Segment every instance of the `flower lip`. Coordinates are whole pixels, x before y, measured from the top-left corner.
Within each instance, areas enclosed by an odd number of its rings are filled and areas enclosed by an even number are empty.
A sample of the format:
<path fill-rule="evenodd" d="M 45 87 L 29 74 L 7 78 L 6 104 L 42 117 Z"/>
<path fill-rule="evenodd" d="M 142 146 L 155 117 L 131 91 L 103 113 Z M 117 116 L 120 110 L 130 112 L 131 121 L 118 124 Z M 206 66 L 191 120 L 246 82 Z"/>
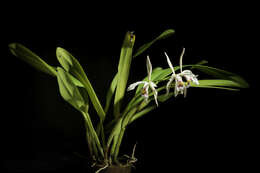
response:
<path fill-rule="evenodd" d="M 197 78 L 197 75 L 195 75 L 189 70 L 184 70 L 181 74 L 181 76 L 186 77 L 184 78 L 188 81 L 186 82 L 192 82 L 196 84 L 197 85 L 199 85 L 199 82 Z"/>

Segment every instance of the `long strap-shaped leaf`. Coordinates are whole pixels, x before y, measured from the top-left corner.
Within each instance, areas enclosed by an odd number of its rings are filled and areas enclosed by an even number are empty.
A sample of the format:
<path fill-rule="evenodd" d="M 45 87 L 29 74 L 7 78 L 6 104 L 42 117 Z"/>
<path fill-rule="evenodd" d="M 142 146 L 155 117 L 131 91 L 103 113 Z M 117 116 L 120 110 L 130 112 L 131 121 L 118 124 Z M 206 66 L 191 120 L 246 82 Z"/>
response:
<path fill-rule="evenodd" d="M 149 106 L 141 111 L 137 113 L 130 119 L 129 124 L 130 124 L 137 119 L 148 113 L 153 110 L 158 106 L 155 105 L 151 105 L 153 106 Z"/>
<path fill-rule="evenodd" d="M 77 79 L 81 82 L 86 89 L 89 95 L 89 97 L 97 113 L 102 121 L 105 119 L 105 113 L 99 101 L 98 97 L 97 97 L 93 88 L 84 71 L 82 67 L 76 58 L 73 57 L 69 52 L 64 49 L 59 47 L 56 52 L 58 60 L 65 70 L 69 72 L 71 74 Z"/>
<path fill-rule="evenodd" d="M 38 70 L 45 73 L 50 75 L 56 77 L 57 73 L 56 69 L 57 68 L 52 66 L 47 63 L 37 55 L 23 45 L 18 43 L 11 43 L 10 45 L 9 43 L 9 48 L 12 54 L 19 58 L 20 59 L 26 62 L 33 67 Z M 76 78 L 69 74 L 68 75 L 70 79 L 71 77 L 71 80 L 76 86 L 83 87 L 82 83 L 76 79 Z"/>
<path fill-rule="evenodd" d="M 43 60 L 38 56 L 30 50 L 21 44 L 17 43 L 12 43 L 8 45 L 10 50 L 12 54 L 24 61 L 26 62 L 38 70 L 53 76 L 56 76 L 57 73 L 55 67 L 53 67 L 49 65 Z"/>
<path fill-rule="evenodd" d="M 83 112 L 83 111 L 81 112 L 84 117 L 85 121 L 86 122 L 89 129 L 89 131 L 93 140 L 95 141 L 95 145 L 96 145 L 102 157 L 104 157 L 104 152 L 99 139 L 97 134 L 93 126 L 92 122 L 88 113 L 87 112 Z"/>
<path fill-rule="evenodd" d="M 130 67 L 132 59 L 132 53 L 135 40 L 135 34 L 134 36 L 132 32 L 127 32 L 125 36 L 121 50 L 120 58 L 118 66 L 118 75 L 117 86 L 115 94 L 114 105 L 114 115 L 117 117 L 121 116 L 120 115 L 120 110 L 121 102 L 125 94 L 125 91 L 129 75 Z"/>
<path fill-rule="evenodd" d="M 114 93 L 116 89 L 116 87 L 118 80 L 118 73 L 117 73 L 112 81 L 109 89 L 106 96 L 106 102 L 105 109 L 105 113 L 107 113 L 112 99 Z"/>
<path fill-rule="evenodd" d="M 116 162 L 119 152 L 119 151 L 122 141 L 126 128 L 126 127 L 128 124 L 130 120 L 137 110 L 137 108 L 133 108 L 124 118 L 122 122 L 122 124 L 119 135 L 116 141 L 113 141 L 117 143 L 116 144 L 115 150 L 113 154 L 113 157 L 115 158 L 113 158 Z"/>
<path fill-rule="evenodd" d="M 249 84 L 240 76 L 236 74 L 220 69 L 203 65 L 193 65 L 192 68 L 195 68 L 207 74 L 208 74 L 217 78 L 230 80 L 240 85 L 237 87 L 244 88 L 248 88 L 249 86 Z"/>
<path fill-rule="evenodd" d="M 166 30 L 153 40 L 143 45 L 138 49 L 137 50 L 133 56 L 134 58 L 141 54 L 151 46 L 157 41 L 162 40 L 160 39 L 164 39 L 174 34 L 176 32 L 172 29 L 167 29 L 169 30 Z"/>

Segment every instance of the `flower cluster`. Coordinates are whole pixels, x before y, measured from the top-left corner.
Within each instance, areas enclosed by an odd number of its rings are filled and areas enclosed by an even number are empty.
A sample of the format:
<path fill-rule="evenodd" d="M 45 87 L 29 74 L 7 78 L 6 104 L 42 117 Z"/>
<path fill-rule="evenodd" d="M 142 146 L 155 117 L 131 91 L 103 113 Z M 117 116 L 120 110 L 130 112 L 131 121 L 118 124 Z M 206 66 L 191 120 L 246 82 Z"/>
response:
<path fill-rule="evenodd" d="M 179 94 L 183 94 L 185 98 L 187 93 L 187 88 L 189 88 L 192 81 L 194 84 L 199 85 L 199 82 L 196 75 L 193 74 L 191 70 L 182 70 L 182 61 L 185 50 L 185 48 L 184 48 L 181 54 L 180 59 L 180 73 L 176 74 L 173 66 L 166 52 L 164 52 L 169 66 L 172 71 L 172 74 L 166 86 L 166 95 L 168 95 L 171 87 L 171 83 L 175 82 L 174 87 L 174 93 L 175 97 Z M 156 89 L 154 89 L 158 86 L 151 80 L 152 70 L 152 65 L 148 55 L 147 58 L 147 62 L 146 62 L 148 77 L 148 81 L 139 81 L 134 83 L 129 86 L 127 90 L 129 91 L 135 89 L 136 86 L 143 84 L 143 86 L 141 92 L 142 96 L 144 97 L 146 101 L 148 101 L 149 95 L 149 88 L 152 90 L 156 104 L 158 107 L 158 103 L 157 99 L 158 93 Z M 185 80 L 182 79 L 184 78 Z"/>
<path fill-rule="evenodd" d="M 144 100 L 148 101 L 149 95 L 149 87 L 153 92 L 154 97 L 157 107 L 158 105 L 157 97 L 158 93 L 157 90 L 154 88 L 158 86 L 153 82 L 152 82 L 151 78 L 152 72 L 152 66 L 151 62 L 149 58 L 149 56 L 147 56 L 147 62 L 146 62 L 148 77 L 148 81 L 139 81 L 132 84 L 128 87 L 127 91 L 129 91 L 135 89 L 135 87 L 141 84 L 144 84 L 142 90 L 141 89 L 142 96 L 146 99 Z"/>

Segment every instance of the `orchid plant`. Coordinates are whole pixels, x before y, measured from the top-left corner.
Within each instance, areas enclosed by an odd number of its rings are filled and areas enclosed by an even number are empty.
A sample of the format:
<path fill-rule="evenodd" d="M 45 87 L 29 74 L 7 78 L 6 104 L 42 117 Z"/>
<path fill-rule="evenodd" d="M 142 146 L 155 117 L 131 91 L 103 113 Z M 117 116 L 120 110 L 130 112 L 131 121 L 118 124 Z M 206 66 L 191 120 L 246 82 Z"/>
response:
<path fill-rule="evenodd" d="M 77 59 L 70 53 L 62 48 L 58 47 L 56 51 L 57 58 L 61 67 L 55 67 L 48 64 L 41 58 L 24 46 L 18 43 L 11 43 L 9 47 L 12 54 L 25 61 L 35 68 L 56 78 L 58 83 L 59 91 L 63 99 L 69 103 L 82 114 L 85 122 L 86 138 L 91 157 L 93 162 L 102 166 L 97 172 L 115 164 L 120 165 L 132 165 L 136 160 L 133 150 L 132 156 L 126 156 L 124 162 L 120 159 L 119 154 L 121 144 L 127 127 L 139 118 L 150 112 L 167 100 L 182 94 L 186 97 L 188 87 L 213 88 L 231 90 L 237 90 L 248 87 L 247 82 L 241 77 L 233 73 L 220 69 L 204 65 L 205 61 L 196 64 L 188 65 L 182 64 L 185 49 L 182 51 L 179 62 L 179 66 L 174 67 L 167 53 L 165 51 L 163 59 L 167 62 L 169 67 L 164 68 L 160 67 L 152 68 L 152 63 L 148 55 L 146 60 L 147 76 L 142 80 L 129 85 L 128 80 L 130 73 L 131 62 L 144 53 L 153 43 L 166 38 L 174 34 L 174 30 L 170 29 L 165 31 L 153 40 L 134 50 L 135 36 L 133 32 L 127 32 L 124 39 L 119 60 L 117 73 L 115 75 L 108 90 L 106 97 L 106 102 L 103 107 L 98 98 L 83 68 Z M 212 79 L 198 79 L 191 70 L 197 70 L 212 76 Z M 89 109 L 92 105 L 96 112 L 96 115 L 89 115 Z M 125 94 L 133 95 L 130 100 L 125 100 Z M 97 115 L 99 120 L 95 125 L 93 119 Z M 181 72 L 177 73 L 178 69 Z M 183 70 L 185 68 L 189 69 Z"/>

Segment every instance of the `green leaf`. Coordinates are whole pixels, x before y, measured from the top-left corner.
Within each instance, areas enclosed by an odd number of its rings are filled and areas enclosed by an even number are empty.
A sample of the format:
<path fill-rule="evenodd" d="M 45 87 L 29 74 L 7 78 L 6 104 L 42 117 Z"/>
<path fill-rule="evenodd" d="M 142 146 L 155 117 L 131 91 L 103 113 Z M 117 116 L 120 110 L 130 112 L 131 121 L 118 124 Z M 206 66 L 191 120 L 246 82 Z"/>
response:
<path fill-rule="evenodd" d="M 238 88 L 242 86 L 240 84 L 235 82 L 231 80 L 215 79 L 210 79 L 208 80 L 199 80 L 200 85 L 205 86 L 219 86 L 234 87 L 238 87 Z"/>
<path fill-rule="evenodd" d="M 164 39 L 174 34 L 176 32 L 172 29 L 167 29 L 169 30 L 166 30 L 153 40 L 143 45 L 138 49 L 137 50 L 135 53 L 133 57 L 135 58 L 136 57 L 141 54 L 151 46 L 157 41 L 162 40 L 160 39 Z"/>
<path fill-rule="evenodd" d="M 146 114 L 150 112 L 156 108 L 158 107 L 155 105 L 151 105 L 153 106 L 150 106 L 137 113 L 132 117 L 131 118 L 129 122 L 130 125 L 131 123 L 139 118 L 140 118 Z"/>
<path fill-rule="evenodd" d="M 118 80 L 118 73 L 117 73 L 112 81 L 109 89 L 106 96 L 106 102 L 105 109 L 105 113 L 107 113 L 112 99 L 113 95 L 115 91 Z"/>
<path fill-rule="evenodd" d="M 237 83 L 231 80 L 215 79 L 210 79 L 206 80 L 199 80 L 199 83 L 201 84 L 198 85 L 191 83 L 191 87 L 205 88 L 209 88 L 222 89 L 235 91 L 240 90 L 237 88 L 241 88 L 240 84 Z"/>
<path fill-rule="evenodd" d="M 125 36 L 121 50 L 120 58 L 118 66 L 118 77 L 116 90 L 115 94 L 114 105 L 114 114 L 117 118 L 120 114 L 120 108 L 122 100 L 125 94 L 125 91 L 129 75 L 130 68 L 132 59 L 132 52 L 134 44 L 135 38 L 135 37 L 132 32 L 127 32 Z"/>
<path fill-rule="evenodd" d="M 174 92 L 170 92 L 168 95 L 164 94 L 163 94 L 159 96 L 158 97 L 158 101 L 163 102 L 165 102 L 166 101 L 174 95 Z M 166 88 L 165 86 L 164 89 Z"/>
<path fill-rule="evenodd" d="M 36 69 L 52 76 L 56 76 L 57 75 L 57 71 L 56 68 L 48 64 L 38 56 L 30 50 L 21 44 L 17 43 L 11 43 L 10 45 L 9 43 L 9 48 L 12 54 L 24 61 Z M 79 81 L 74 77 L 69 74 L 69 76 L 75 85 L 78 86 L 83 87 L 82 83 Z"/>
<path fill-rule="evenodd" d="M 122 118 L 124 118 L 122 124 L 121 122 L 119 137 L 118 135 L 116 140 L 114 140 L 114 143 L 116 143 L 116 147 L 115 148 L 114 153 L 112 153 L 114 159 L 116 162 L 119 152 L 119 151 L 122 141 L 125 131 L 126 127 L 128 124 L 130 120 L 137 110 L 137 108 L 133 108 L 133 110 L 132 108 L 130 112 L 129 110 L 129 113 L 124 117 Z"/>
<path fill-rule="evenodd" d="M 69 73 L 63 69 L 59 67 L 57 69 L 57 77 L 61 96 L 74 107 L 81 112 L 84 118 L 86 127 L 88 143 L 91 151 L 95 153 L 96 156 L 97 154 L 96 149 L 98 149 L 101 155 L 104 156 L 103 150 L 95 130 L 94 129 L 93 124 L 88 113 L 88 109 L 89 105 L 88 96 L 86 92 L 85 88 L 79 88 L 74 84 L 69 76 Z"/>
<path fill-rule="evenodd" d="M 70 79 L 76 86 L 81 87 L 83 88 L 84 86 L 80 81 L 75 78 L 75 77 L 68 73 L 68 75 Z"/>
<path fill-rule="evenodd" d="M 17 43 L 12 43 L 8 45 L 10 50 L 12 54 L 24 61 L 31 65 L 32 66 L 36 69 L 43 72 L 53 76 L 56 76 L 57 74 L 55 67 L 53 67 L 49 65 L 43 60 L 38 56 L 30 50 L 21 44 Z"/>
<path fill-rule="evenodd" d="M 107 144 L 107 148 L 109 148 L 113 140 L 113 144 L 112 144 L 110 152 L 112 156 L 114 154 L 116 146 L 119 136 L 121 129 L 123 119 L 121 116 L 117 122 L 109 136 Z"/>
<path fill-rule="evenodd" d="M 82 112 L 83 106 L 85 106 L 85 101 L 81 95 L 79 90 L 78 90 L 77 86 L 73 83 L 68 75 L 68 72 L 64 71 L 63 69 L 58 67 L 57 70 L 57 77 L 59 86 L 59 90 L 62 97 L 74 107 L 78 110 Z"/>
<path fill-rule="evenodd" d="M 82 67 L 76 58 L 73 57 L 69 52 L 62 48 L 58 47 L 56 51 L 57 56 L 58 60 L 64 69 L 71 74 L 78 80 L 80 81 L 85 88 L 94 107 L 101 120 L 104 120 L 105 116 L 105 113 L 93 88 L 84 71 Z"/>
<path fill-rule="evenodd" d="M 81 112 L 84 118 L 86 125 L 88 129 L 88 131 L 91 135 L 91 139 L 95 142 L 94 143 L 99 151 L 102 157 L 104 157 L 104 152 L 99 139 L 97 134 L 93 126 L 93 124 L 90 118 L 90 116 L 87 112 L 83 112 L 83 111 Z M 93 149 L 95 149 L 95 146 L 94 147 L 93 145 Z"/>
<path fill-rule="evenodd" d="M 222 87 L 217 86 L 213 86 L 207 85 L 209 86 L 205 85 L 206 86 L 200 85 L 193 85 L 190 87 L 203 88 L 207 88 L 216 89 L 220 89 L 234 91 L 238 91 L 240 90 L 236 88 Z"/>
<path fill-rule="evenodd" d="M 249 86 L 249 85 L 243 78 L 236 74 L 220 69 L 212 67 L 201 65 L 193 65 L 192 67 L 201 71 L 207 74 L 217 78 L 230 80 L 235 82 L 240 85 L 238 86 L 241 88 L 248 88 Z"/>
<path fill-rule="evenodd" d="M 208 61 L 207 60 L 203 60 L 195 64 L 198 65 L 203 65 L 208 63 Z"/>

